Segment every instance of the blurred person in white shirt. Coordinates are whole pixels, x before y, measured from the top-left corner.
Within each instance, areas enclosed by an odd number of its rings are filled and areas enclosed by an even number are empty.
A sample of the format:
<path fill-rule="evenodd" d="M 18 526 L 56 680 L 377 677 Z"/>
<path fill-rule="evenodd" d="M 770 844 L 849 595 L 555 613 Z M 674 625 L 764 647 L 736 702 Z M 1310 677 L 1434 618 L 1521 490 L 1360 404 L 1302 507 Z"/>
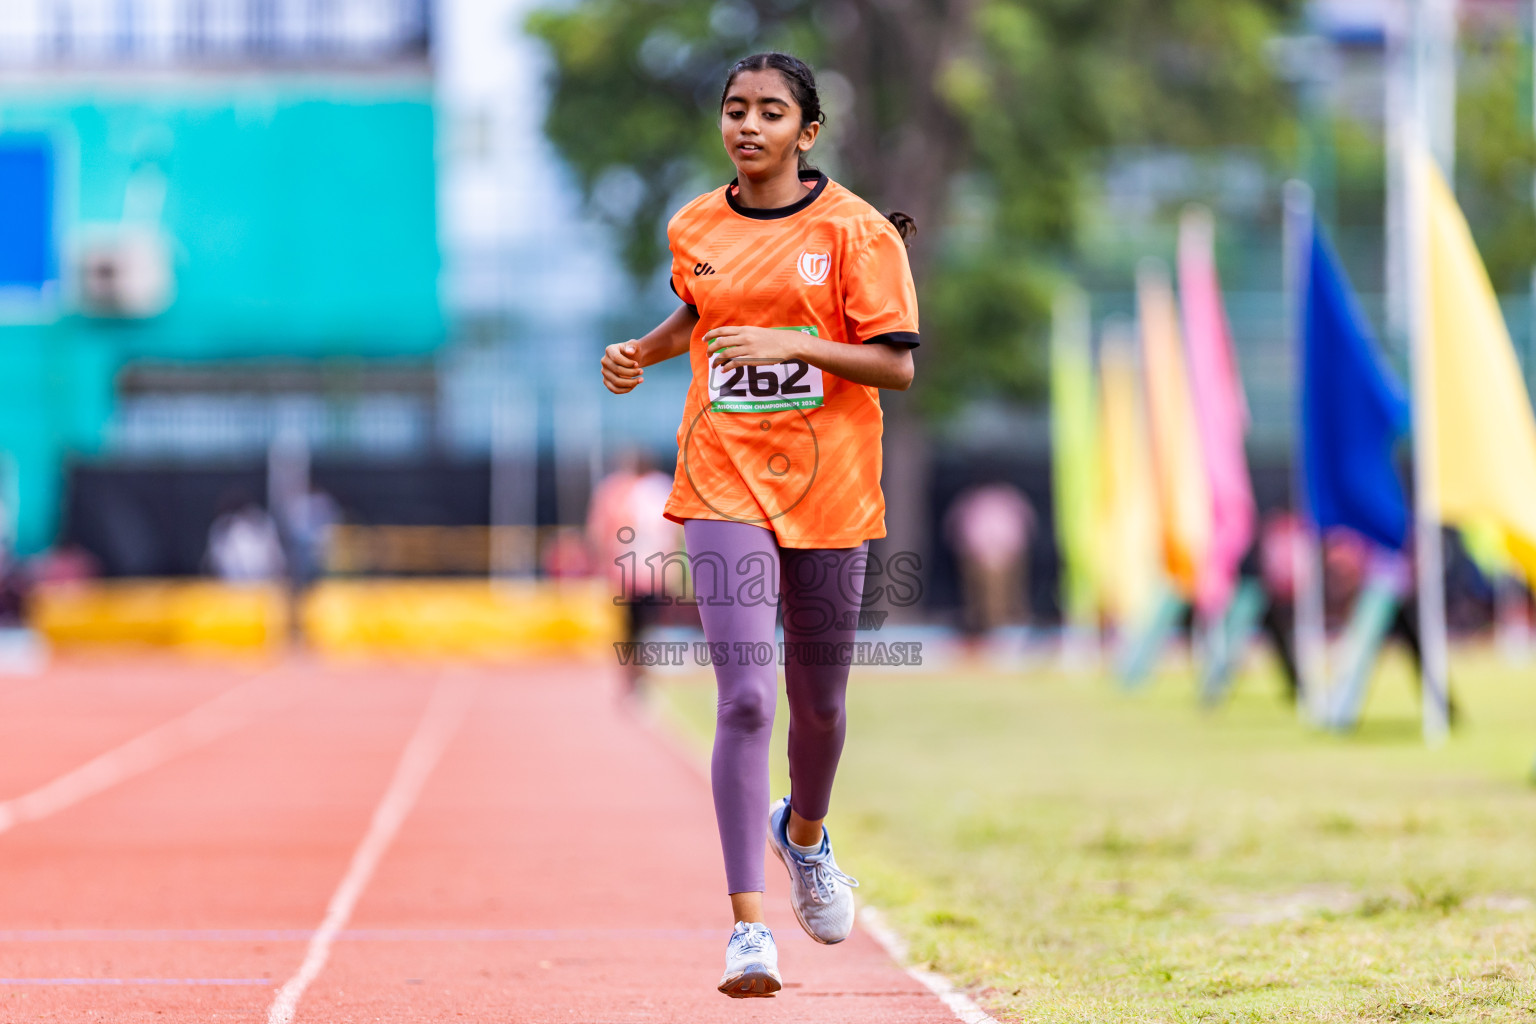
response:
<path fill-rule="evenodd" d="M 232 583 L 247 584 L 279 580 L 285 576 L 287 565 L 277 523 L 267 510 L 246 496 L 234 496 L 223 503 L 223 510 L 210 527 L 206 560 L 209 569 L 222 580 Z"/>

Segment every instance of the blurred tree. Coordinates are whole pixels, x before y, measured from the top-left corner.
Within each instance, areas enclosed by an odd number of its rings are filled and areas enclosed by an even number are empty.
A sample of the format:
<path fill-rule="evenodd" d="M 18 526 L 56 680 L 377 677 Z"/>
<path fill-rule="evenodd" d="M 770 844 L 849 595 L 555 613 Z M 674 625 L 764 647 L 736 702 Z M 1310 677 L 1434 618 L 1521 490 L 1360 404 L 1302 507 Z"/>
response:
<path fill-rule="evenodd" d="M 1532 51 L 1517 28 L 1464 39 L 1457 104 L 1456 192 L 1496 290 L 1502 294 L 1529 292 L 1536 263 L 1536 209 L 1532 205 L 1533 167 L 1536 163 L 1536 133 L 1532 130 L 1531 89 Z"/>
<path fill-rule="evenodd" d="M 941 416 L 976 398 L 1033 399 L 1043 390 L 1045 340 L 1051 291 L 1071 253 L 1079 212 L 1105 150 L 1116 145 L 1277 145 L 1286 138 L 1289 93 L 1271 72 L 1264 45 L 1304 0 L 577 0 L 536 11 L 525 24 L 554 56 L 545 132 L 574 170 L 592 211 L 615 228 L 625 263 L 642 280 L 664 264 L 664 222 L 683 201 L 732 177 L 716 125 L 725 72 L 734 59 L 765 48 L 792 51 L 816 67 L 829 122 L 815 156 L 832 175 L 883 211 L 904 210 L 919 224 L 910 255 L 923 309 L 918 380 L 912 392 L 885 395 L 887 548 L 925 556 L 929 537 L 926 445 L 918 408 Z"/>
<path fill-rule="evenodd" d="M 545 132 L 575 172 L 592 211 L 615 229 L 625 263 L 639 279 L 653 274 L 665 258 L 664 222 L 682 201 L 732 176 L 715 127 L 720 90 L 730 62 L 757 49 L 794 51 L 817 67 L 830 122 L 815 156 L 840 180 L 882 210 L 903 209 L 920 225 L 911 258 L 923 298 L 924 342 L 918 392 L 929 412 L 944 413 L 971 396 L 1034 397 L 1043 383 L 1043 338 L 1053 281 L 1070 259 L 1079 212 L 1106 148 L 1123 145 L 1210 147 L 1234 143 L 1279 148 L 1290 143 L 1289 94 L 1271 70 L 1264 46 L 1302 0 L 581 0 L 536 11 L 526 24 L 554 56 Z M 952 211 L 964 200 L 964 224 L 953 224 Z"/>

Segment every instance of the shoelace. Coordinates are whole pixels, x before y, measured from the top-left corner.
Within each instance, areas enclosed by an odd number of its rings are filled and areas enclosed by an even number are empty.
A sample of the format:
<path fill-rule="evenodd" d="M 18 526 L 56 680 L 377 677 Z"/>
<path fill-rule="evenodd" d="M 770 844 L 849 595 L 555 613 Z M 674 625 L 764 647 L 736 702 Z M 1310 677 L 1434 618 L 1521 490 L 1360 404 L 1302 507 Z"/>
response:
<path fill-rule="evenodd" d="M 770 933 L 764 927 L 749 927 L 743 930 L 736 932 L 735 937 L 743 952 L 760 952 L 766 945 Z"/>
<path fill-rule="evenodd" d="M 790 858 L 797 864 L 802 880 L 811 891 L 812 899 L 821 904 L 828 902 L 836 894 L 836 885 L 840 882 L 852 887 L 859 887 L 858 881 L 844 872 L 824 856 L 814 860 L 808 860 L 797 857 Z"/>

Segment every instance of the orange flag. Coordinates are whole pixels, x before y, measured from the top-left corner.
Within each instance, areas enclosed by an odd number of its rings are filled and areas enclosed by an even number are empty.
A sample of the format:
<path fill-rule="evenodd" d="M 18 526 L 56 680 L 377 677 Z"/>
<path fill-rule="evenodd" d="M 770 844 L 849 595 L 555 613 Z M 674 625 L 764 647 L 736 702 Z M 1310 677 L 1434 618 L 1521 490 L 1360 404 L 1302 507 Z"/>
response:
<path fill-rule="evenodd" d="M 1210 549 L 1212 533 L 1212 498 L 1180 333 L 1179 318 L 1166 268 L 1154 261 L 1144 261 L 1137 274 L 1138 313 L 1162 534 L 1165 569 L 1179 592 L 1186 600 L 1193 600 Z"/>

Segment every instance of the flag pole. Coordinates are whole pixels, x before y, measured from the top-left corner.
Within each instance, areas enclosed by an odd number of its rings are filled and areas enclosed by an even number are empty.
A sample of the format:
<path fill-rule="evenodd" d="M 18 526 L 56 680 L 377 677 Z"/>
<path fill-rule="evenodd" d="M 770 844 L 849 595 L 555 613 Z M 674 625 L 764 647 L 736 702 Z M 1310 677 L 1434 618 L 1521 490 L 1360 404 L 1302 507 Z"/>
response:
<path fill-rule="evenodd" d="M 1426 200 L 1423 162 L 1431 158 L 1424 132 L 1428 104 L 1427 41 L 1424 21 L 1432 0 L 1417 0 L 1410 32 L 1413 89 L 1402 134 L 1403 147 L 1396 157 L 1404 162 L 1402 179 L 1405 185 L 1407 214 L 1405 226 L 1408 315 L 1413 398 L 1414 532 L 1421 656 L 1422 728 L 1427 745 L 1443 743 L 1448 729 L 1447 675 L 1448 649 L 1445 614 L 1443 556 L 1435 458 L 1434 353 L 1431 345 L 1428 301 Z"/>
<path fill-rule="evenodd" d="M 1305 486 L 1302 406 L 1306 305 L 1314 215 L 1314 191 L 1303 181 L 1292 179 L 1284 185 L 1283 265 L 1286 319 L 1296 364 L 1296 408 L 1291 487 L 1293 511 L 1300 526 L 1293 549 L 1294 605 L 1293 640 L 1300 691 L 1297 703 L 1298 714 L 1306 723 L 1321 724 L 1325 711 L 1326 648 L 1325 601 L 1318 532 L 1311 520 Z"/>

